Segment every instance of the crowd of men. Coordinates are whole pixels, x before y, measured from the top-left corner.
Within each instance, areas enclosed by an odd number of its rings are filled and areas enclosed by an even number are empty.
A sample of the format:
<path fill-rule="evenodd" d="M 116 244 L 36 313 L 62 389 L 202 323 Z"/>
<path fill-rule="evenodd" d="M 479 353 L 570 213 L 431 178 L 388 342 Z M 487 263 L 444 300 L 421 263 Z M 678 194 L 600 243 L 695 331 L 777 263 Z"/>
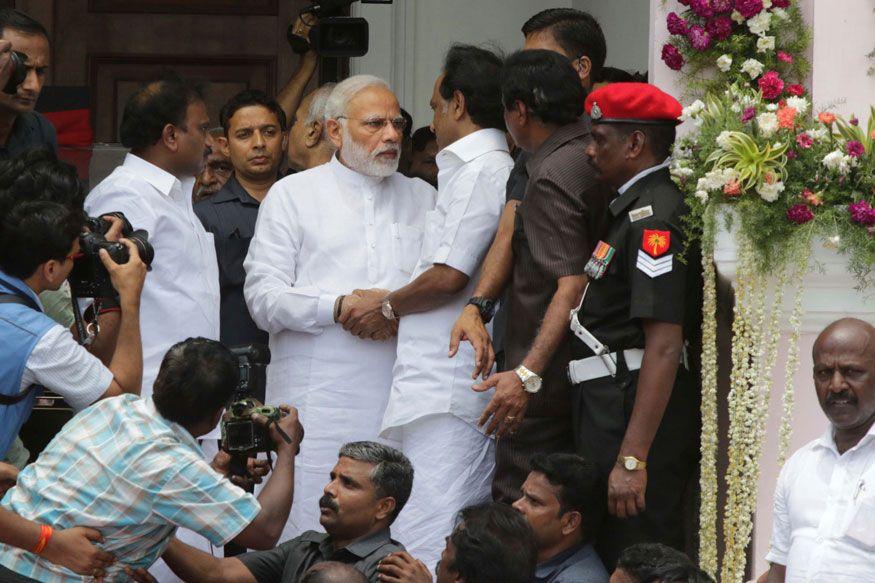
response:
<path fill-rule="evenodd" d="M 9 74 L 10 49 L 27 54 L 28 77 L 15 95 L 0 100 L 0 191 L 0 475 L 0 581 L 376 581 L 403 583 L 710 581 L 689 559 L 698 441 L 698 372 L 694 358 L 701 286 L 695 247 L 685 245 L 685 201 L 667 172 L 681 107 L 675 98 L 644 82 L 617 82 L 605 72 L 606 42 L 596 19 L 576 9 L 547 9 L 522 25 L 524 49 L 507 57 L 474 45 L 452 45 L 433 84 L 431 124 L 415 131 L 390 86 L 379 78 L 362 74 L 304 93 L 317 64 L 312 50 L 277 97 L 247 89 L 226 102 L 213 129 L 200 88 L 172 75 L 149 83 L 130 96 L 118 132 L 128 153 L 121 165 L 86 195 L 73 169 L 55 158 L 51 128 L 33 108 L 49 58 L 48 36 L 38 22 L 15 10 L 0 11 L 0 81 Z M 779 485 L 768 581 L 875 580 L 874 501 L 866 486 L 875 416 L 875 328 L 857 320 L 841 320 L 825 330 L 814 347 L 814 383 L 832 428 L 788 461 Z M 219 421 L 241 381 L 235 346 L 269 344 L 266 391 L 254 397 L 283 411 L 279 419 L 253 416 L 273 443 L 273 459 L 248 458 L 242 471 L 220 444 Z M 42 389 L 53 390 L 79 411 L 32 463 L 17 435 Z M 85 260 L 105 269 L 116 293 L 73 304 L 67 278 Z M 86 217 L 104 217 L 107 241 L 122 245 L 128 260 L 83 246 Z M 155 259 L 127 236 L 126 222 L 148 232 Z M 89 326 L 70 326 L 81 305 Z"/>

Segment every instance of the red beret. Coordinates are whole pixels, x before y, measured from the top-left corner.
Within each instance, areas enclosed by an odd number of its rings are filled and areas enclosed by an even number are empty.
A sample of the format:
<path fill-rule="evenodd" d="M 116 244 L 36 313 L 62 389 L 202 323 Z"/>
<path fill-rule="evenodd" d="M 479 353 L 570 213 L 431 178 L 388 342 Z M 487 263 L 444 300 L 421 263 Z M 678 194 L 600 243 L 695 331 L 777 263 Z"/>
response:
<path fill-rule="evenodd" d="M 678 124 L 682 109 L 681 104 L 673 97 L 651 84 L 643 83 L 622 82 L 609 84 L 589 93 L 585 101 L 585 110 L 590 116 L 593 123 L 630 123 L 653 124 Z"/>

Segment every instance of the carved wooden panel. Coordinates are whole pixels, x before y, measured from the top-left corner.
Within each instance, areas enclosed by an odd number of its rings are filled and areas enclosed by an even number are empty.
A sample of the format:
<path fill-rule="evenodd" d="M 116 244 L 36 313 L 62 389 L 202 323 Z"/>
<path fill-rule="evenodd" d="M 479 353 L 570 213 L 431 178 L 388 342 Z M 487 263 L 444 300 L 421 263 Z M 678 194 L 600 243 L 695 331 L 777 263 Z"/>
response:
<path fill-rule="evenodd" d="M 95 140 L 99 142 L 115 142 L 125 102 L 143 83 L 160 77 L 162 73 L 170 68 L 184 78 L 205 83 L 207 108 L 212 120 L 218 126 L 218 114 L 221 107 L 231 96 L 244 89 L 261 89 L 270 95 L 276 93 L 276 58 L 271 56 L 196 56 L 172 55 L 96 54 L 91 54 L 88 59 L 91 94 L 94 105 L 94 118 Z"/>
<path fill-rule="evenodd" d="M 149 13 L 210 14 L 241 15 L 245 14 L 256 15 L 277 15 L 278 0 L 89 0 L 88 8 L 90 12 Z"/>

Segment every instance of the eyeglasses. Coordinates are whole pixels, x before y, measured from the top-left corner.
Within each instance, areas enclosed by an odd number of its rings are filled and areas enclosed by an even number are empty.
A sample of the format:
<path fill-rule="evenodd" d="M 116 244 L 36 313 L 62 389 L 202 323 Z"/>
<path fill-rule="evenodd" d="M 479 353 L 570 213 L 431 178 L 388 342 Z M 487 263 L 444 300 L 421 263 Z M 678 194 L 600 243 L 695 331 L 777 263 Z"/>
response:
<path fill-rule="evenodd" d="M 65 256 L 65 260 L 75 261 L 76 260 L 81 258 L 85 256 L 84 252 L 80 251 L 75 253 Z"/>
<path fill-rule="evenodd" d="M 397 132 L 403 133 L 407 126 L 407 120 L 401 116 L 390 120 L 386 118 L 355 119 L 363 125 L 368 132 L 376 133 L 382 130 L 390 123 Z M 354 119 L 346 116 L 339 116 L 335 119 Z"/>

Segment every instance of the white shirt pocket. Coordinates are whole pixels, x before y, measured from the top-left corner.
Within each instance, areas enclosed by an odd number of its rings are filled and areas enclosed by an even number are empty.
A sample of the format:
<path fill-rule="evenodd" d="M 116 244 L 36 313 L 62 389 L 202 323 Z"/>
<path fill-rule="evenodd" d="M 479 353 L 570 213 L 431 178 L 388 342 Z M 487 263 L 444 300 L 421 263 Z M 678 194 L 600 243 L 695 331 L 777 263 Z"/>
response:
<path fill-rule="evenodd" d="M 415 267 L 420 255 L 422 243 L 422 230 L 416 227 L 399 223 L 392 223 L 392 230 L 393 256 L 393 261 L 396 268 L 408 274 L 412 273 Z"/>
<path fill-rule="evenodd" d="M 847 537 L 859 545 L 868 550 L 875 551 L 875 493 L 866 491 L 867 484 L 861 484 L 859 492 L 861 499 L 845 533 Z"/>

